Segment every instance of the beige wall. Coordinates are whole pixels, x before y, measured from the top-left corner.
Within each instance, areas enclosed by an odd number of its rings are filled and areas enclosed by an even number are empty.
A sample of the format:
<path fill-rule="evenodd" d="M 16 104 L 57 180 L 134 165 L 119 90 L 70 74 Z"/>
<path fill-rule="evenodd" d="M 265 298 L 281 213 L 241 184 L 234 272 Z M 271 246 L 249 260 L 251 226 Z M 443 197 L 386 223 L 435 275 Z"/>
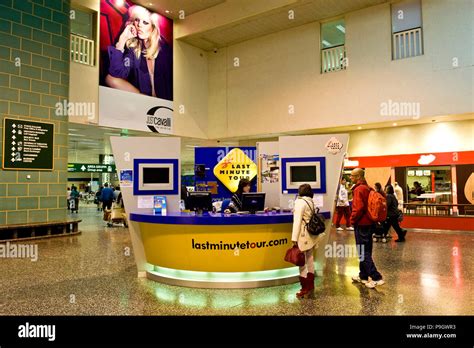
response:
<path fill-rule="evenodd" d="M 346 43 L 349 65 L 347 70 L 328 74 L 320 75 L 319 23 L 312 23 L 251 40 L 222 49 L 217 54 L 209 51 L 209 127 L 208 134 L 210 138 L 254 135 L 406 119 L 407 117 L 380 116 L 381 102 L 395 101 L 420 103 L 421 116 L 430 116 L 473 112 L 472 82 L 474 75 L 472 45 L 472 6 L 470 0 L 447 1 L 435 0 L 423 0 L 423 12 L 425 55 L 397 61 L 391 61 L 390 5 L 385 4 L 346 14 Z M 460 64 L 458 68 L 452 67 L 452 60 L 455 56 Z M 289 105 L 294 105 L 295 114 L 290 116 L 288 112 Z M 240 67 L 233 66 L 235 57 L 239 58 Z"/>

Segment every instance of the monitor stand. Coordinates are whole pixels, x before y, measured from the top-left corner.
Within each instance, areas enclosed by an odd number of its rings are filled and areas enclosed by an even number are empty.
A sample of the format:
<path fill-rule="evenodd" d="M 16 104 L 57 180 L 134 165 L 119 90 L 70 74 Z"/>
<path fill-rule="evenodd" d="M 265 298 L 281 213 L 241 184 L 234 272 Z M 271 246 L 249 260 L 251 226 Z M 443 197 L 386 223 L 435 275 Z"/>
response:
<path fill-rule="evenodd" d="M 206 210 L 201 209 L 197 209 L 195 212 L 196 216 L 205 216 L 209 215 L 209 212 Z"/>

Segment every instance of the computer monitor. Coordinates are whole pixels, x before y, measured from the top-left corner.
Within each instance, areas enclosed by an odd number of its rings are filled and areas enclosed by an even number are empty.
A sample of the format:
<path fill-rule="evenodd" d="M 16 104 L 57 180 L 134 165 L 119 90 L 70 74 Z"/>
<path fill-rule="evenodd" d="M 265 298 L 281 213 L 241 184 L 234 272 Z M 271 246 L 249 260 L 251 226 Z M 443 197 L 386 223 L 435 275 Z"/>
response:
<path fill-rule="evenodd" d="M 242 210 L 244 211 L 248 211 L 252 214 L 256 214 L 254 213 L 258 211 L 263 211 L 265 206 L 265 193 L 258 192 L 256 193 L 243 193 L 242 196 Z"/>
<path fill-rule="evenodd" d="M 317 189 L 321 188 L 321 177 L 322 175 L 320 166 L 320 162 L 313 161 L 315 162 L 286 162 L 286 189 L 298 189 L 301 184 L 309 184 L 313 189 Z"/>
<path fill-rule="evenodd" d="M 203 211 L 213 211 L 212 203 L 211 192 L 205 191 L 197 191 L 195 192 L 188 192 L 188 197 L 186 205 L 191 211 L 195 211 L 199 214 L 202 214 Z"/>

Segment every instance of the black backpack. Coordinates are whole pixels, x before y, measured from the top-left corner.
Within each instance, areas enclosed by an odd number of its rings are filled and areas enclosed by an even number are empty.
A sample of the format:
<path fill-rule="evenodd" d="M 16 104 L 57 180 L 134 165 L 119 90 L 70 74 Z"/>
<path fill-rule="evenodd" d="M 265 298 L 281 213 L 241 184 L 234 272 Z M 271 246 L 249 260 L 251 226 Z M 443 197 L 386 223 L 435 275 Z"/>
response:
<path fill-rule="evenodd" d="M 303 219 L 305 223 L 307 231 L 312 235 L 316 236 L 321 234 L 321 233 L 325 232 L 325 219 L 323 215 L 319 214 L 319 208 L 315 208 L 317 209 L 316 213 L 313 207 L 305 200 L 303 199 L 309 207 L 310 208 L 312 213 L 310 218 L 308 222 L 307 222 Z"/>

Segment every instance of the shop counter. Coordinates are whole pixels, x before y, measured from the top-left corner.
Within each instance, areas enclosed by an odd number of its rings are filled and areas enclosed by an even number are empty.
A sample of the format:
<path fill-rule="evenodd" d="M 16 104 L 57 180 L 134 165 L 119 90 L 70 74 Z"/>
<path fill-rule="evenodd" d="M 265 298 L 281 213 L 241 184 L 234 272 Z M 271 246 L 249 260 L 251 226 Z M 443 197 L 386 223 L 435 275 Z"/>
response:
<path fill-rule="evenodd" d="M 278 212 L 250 215 L 226 214 L 207 214 L 200 216 L 190 213 L 170 213 L 165 216 L 136 212 L 130 214 L 130 221 L 139 229 L 148 266 L 147 277 L 168 284 L 196 287 L 221 288 L 243 288 L 287 284 L 297 281 L 298 268 L 283 260 L 286 251 L 291 245 L 291 236 L 293 217 L 292 213 Z"/>

